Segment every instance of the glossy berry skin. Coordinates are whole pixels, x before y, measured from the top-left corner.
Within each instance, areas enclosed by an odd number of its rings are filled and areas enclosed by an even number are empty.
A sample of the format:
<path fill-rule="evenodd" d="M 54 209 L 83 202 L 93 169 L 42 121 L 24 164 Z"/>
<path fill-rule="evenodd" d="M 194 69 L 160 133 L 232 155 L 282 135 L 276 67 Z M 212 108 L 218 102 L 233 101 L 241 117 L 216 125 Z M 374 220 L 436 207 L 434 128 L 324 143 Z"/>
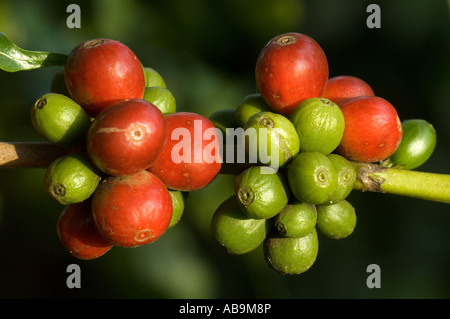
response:
<path fill-rule="evenodd" d="M 212 121 L 201 115 L 189 112 L 176 112 L 165 116 L 168 127 L 168 137 L 167 142 L 158 158 L 152 163 L 148 170 L 160 178 L 163 183 L 170 189 L 184 191 L 191 191 L 200 189 L 208 185 L 218 174 L 221 168 L 222 162 L 220 151 L 220 143 L 222 143 L 222 137 L 218 128 L 215 127 Z"/>
<path fill-rule="evenodd" d="M 437 143 L 436 136 L 436 131 L 432 124 L 422 119 L 410 119 L 402 122 L 403 135 L 401 143 L 393 154 L 381 164 L 389 167 L 394 166 L 404 169 L 409 170 L 417 168 L 423 164 L 429 159 L 433 152 Z"/>
<path fill-rule="evenodd" d="M 345 102 L 340 106 L 344 115 L 345 123 L 344 133 L 340 144 L 337 149 L 338 153 L 350 160 L 362 162 L 377 162 L 386 159 L 394 153 L 401 141 L 403 132 L 401 122 L 395 109 L 392 104 L 380 97 L 372 96 L 374 97 L 359 97 L 351 99 Z"/>
<path fill-rule="evenodd" d="M 65 206 L 57 221 L 57 233 L 60 240 L 65 249 L 73 256 L 80 259 L 89 260 L 97 258 L 103 255 L 111 249 L 113 245 L 104 239 L 100 234 L 96 227 L 92 214 L 90 200 L 86 200 L 86 201 Z"/>
<path fill-rule="evenodd" d="M 65 81 L 67 89 L 72 99 L 82 106 L 91 117 L 95 117 L 105 108 L 113 103 L 123 99 L 138 98 L 143 98 L 145 86 L 145 78 L 142 66 L 136 55 L 125 45 L 118 41 L 103 38 L 99 38 L 83 42 L 74 48 L 70 53 L 65 65 Z"/>
<path fill-rule="evenodd" d="M 170 223 L 173 211 L 172 200 L 168 190 L 158 178 L 146 170 L 143 170 L 136 174 L 123 177 L 109 177 L 100 184 L 92 198 L 92 211 L 95 223 L 102 236 L 110 242 L 118 246 L 125 247 L 135 247 L 144 245 L 153 242 L 163 235 Z"/>
<path fill-rule="evenodd" d="M 287 175 L 289 185 L 292 193 L 297 200 L 303 202 L 310 204 L 319 205 L 328 204 L 332 199 L 336 188 L 338 184 L 338 179 L 334 165 L 331 161 L 325 154 L 318 152 L 301 152 L 294 158 L 288 168 Z"/>
<path fill-rule="evenodd" d="M 336 76 L 329 79 L 326 86 L 322 97 L 326 98 L 330 100 L 339 105 L 347 100 L 355 97 L 366 96 L 375 96 L 374 92 L 370 85 L 358 77 L 346 75 Z"/>
<path fill-rule="evenodd" d="M 329 76 L 328 63 L 326 57 L 321 47 L 311 37 L 298 33 L 286 33 L 277 36 L 268 42 L 261 51 L 257 59 L 255 70 L 255 76 L 258 89 L 266 101 L 275 111 L 284 115 L 289 115 L 295 107 L 305 99 L 313 97 L 321 97 L 325 88 Z"/>
<path fill-rule="evenodd" d="M 163 114 L 158 108 L 149 102 L 138 99 L 126 99 L 118 102 L 101 112 L 92 123 L 88 131 L 86 145 L 88 154 L 92 161 L 102 172 L 115 176 L 131 175 L 141 170 L 148 168 L 161 152 L 167 139 L 167 124 Z"/>

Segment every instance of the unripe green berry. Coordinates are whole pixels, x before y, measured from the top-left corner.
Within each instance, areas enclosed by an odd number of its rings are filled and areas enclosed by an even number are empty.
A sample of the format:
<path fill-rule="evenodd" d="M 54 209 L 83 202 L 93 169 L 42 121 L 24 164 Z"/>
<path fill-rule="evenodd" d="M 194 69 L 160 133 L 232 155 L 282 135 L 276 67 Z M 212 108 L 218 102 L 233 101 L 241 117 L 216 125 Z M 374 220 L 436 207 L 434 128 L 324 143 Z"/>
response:
<path fill-rule="evenodd" d="M 80 105 L 65 95 L 57 93 L 47 93 L 38 99 L 34 104 L 31 111 L 31 117 L 32 125 L 39 134 L 51 142 L 61 146 L 72 147 L 79 146 L 85 143 L 86 135 L 89 127 L 91 123 L 91 119 L 81 107 Z"/>
<path fill-rule="evenodd" d="M 336 172 L 334 166 L 328 157 L 322 153 L 318 152 L 302 152 L 295 157 L 288 167 L 287 175 L 290 188 L 292 193 L 298 200 L 311 204 L 319 205 L 329 203 L 338 184 Z"/>
<path fill-rule="evenodd" d="M 274 167 L 277 169 L 287 164 L 294 156 L 298 154 L 300 145 L 298 136 L 295 128 L 288 118 L 280 114 L 269 112 L 259 112 L 250 117 L 244 126 L 245 134 L 245 147 L 251 159 L 255 159 L 262 164 Z"/>
<path fill-rule="evenodd" d="M 167 86 L 164 79 L 158 71 L 153 68 L 149 67 L 143 67 L 144 74 L 145 80 L 145 87 L 149 87 L 156 86 L 166 88 Z"/>
<path fill-rule="evenodd" d="M 269 219 L 254 219 L 250 218 L 243 213 L 239 207 L 235 196 L 231 196 L 223 202 L 221 204 L 214 213 L 211 222 L 211 230 L 213 238 L 231 254 L 240 255 L 247 253 L 257 248 L 263 241 L 266 237 L 272 225 L 272 221 Z"/>
<path fill-rule="evenodd" d="M 322 233 L 326 236 L 333 239 L 342 239 L 347 237 L 352 234 L 356 225 L 357 219 L 354 207 L 346 200 L 342 200 L 335 204 L 330 205 L 318 206 L 317 209 L 317 226 Z"/>
<path fill-rule="evenodd" d="M 164 87 L 157 86 L 145 87 L 144 95 L 142 99 L 147 101 L 151 103 L 157 107 L 164 115 L 174 113 L 176 112 L 176 102 L 175 98 L 170 90 Z"/>
<path fill-rule="evenodd" d="M 332 163 L 335 169 L 337 177 L 337 186 L 331 197 L 330 201 L 326 204 L 331 204 L 336 203 L 344 199 L 349 195 L 352 190 L 356 180 L 357 174 L 354 166 L 346 159 L 342 156 L 338 154 L 330 154 L 326 156 L 328 157 Z"/>
<path fill-rule="evenodd" d="M 426 162 L 432 154 L 436 145 L 436 132 L 433 125 L 422 119 L 412 119 L 410 120 L 406 120 L 402 122 L 403 135 L 400 143 L 395 152 L 386 160 L 382 162 L 382 165 L 389 167 L 396 166 L 396 167 L 408 170 L 414 169 L 420 166 Z"/>
<path fill-rule="evenodd" d="M 244 127 L 249 118 L 255 114 L 260 112 L 267 111 L 273 111 L 261 95 L 260 93 L 255 93 L 246 96 L 240 103 L 236 108 L 235 113 L 235 118 L 237 123 L 240 127 Z"/>
<path fill-rule="evenodd" d="M 345 126 L 343 113 L 338 105 L 327 99 L 321 98 L 309 98 L 300 103 L 291 114 L 289 118 L 296 128 L 300 141 L 300 152 L 311 152 L 316 151 L 327 155 L 337 148 L 342 138 Z"/>
<path fill-rule="evenodd" d="M 287 205 L 289 199 L 290 193 L 288 185 L 284 179 L 280 172 L 276 172 L 273 168 L 262 166 L 254 166 L 243 171 L 235 180 L 235 194 L 237 198 L 238 204 L 242 211 L 249 217 L 257 219 L 266 219 L 274 217 L 277 214 Z"/>
<path fill-rule="evenodd" d="M 280 234 L 285 237 L 302 237 L 307 235 L 313 230 L 316 225 L 317 217 L 317 213 L 315 205 L 304 203 L 298 201 L 294 201 L 286 206 L 279 214 L 275 216 L 274 222 L 275 227 Z"/>
<path fill-rule="evenodd" d="M 303 237 L 287 237 L 272 235 L 267 237 L 264 241 L 263 246 L 264 258 L 271 268 L 282 274 L 301 274 L 311 268 L 317 258 L 319 246 L 317 232 L 315 227 L 309 234 Z"/>

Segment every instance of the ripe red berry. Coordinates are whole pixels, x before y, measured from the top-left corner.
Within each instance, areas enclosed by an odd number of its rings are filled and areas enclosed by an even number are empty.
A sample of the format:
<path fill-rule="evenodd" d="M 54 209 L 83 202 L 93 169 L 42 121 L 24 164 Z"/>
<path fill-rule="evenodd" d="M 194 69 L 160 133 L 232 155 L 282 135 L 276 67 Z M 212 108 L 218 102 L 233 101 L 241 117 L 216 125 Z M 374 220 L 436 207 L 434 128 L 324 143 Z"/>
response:
<path fill-rule="evenodd" d="M 339 105 L 351 98 L 362 96 L 375 96 L 374 92 L 370 85 L 358 77 L 343 75 L 330 78 L 328 81 L 323 94 L 323 97 L 328 99 Z"/>
<path fill-rule="evenodd" d="M 123 247 L 135 247 L 144 245 L 153 242 L 163 235 L 170 223 L 173 211 L 172 200 L 169 192 L 162 182 L 154 175 L 147 171 L 143 170 L 136 174 L 123 177 L 116 177 L 112 176 L 103 181 L 99 186 L 93 196 L 92 201 L 92 211 L 97 228 L 104 238 L 115 245 Z"/>
<path fill-rule="evenodd" d="M 303 34 L 295 33 L 286 33 L 277 36 L 268 42 L 265 47 L 261 50 L 256 63 L 255 73 L 257 86 L 261 94 L 269 105 L 276 111 L 284 115 L 289 115 L 297 105 L 307 98 L 317 97 L 321 97 L 328 79 L 329 72 L 327 59 L 322 49 L 315 40 Z"/>
<path fill-rule="evenodd" d="M 344 116 L 345 123 L 345 127 L 342 139 L 337 149 L 340 154 L 350 160 L 364 162 L 376 162 L 387 158 L 394 153 L 401 141 L 402 137 L 402 126 L 396 110 L 389 102 L 379 97 L 373 96 L 371 97 L 356 97 L 345 102 L 340 106 Z"/>
<path fill-rule="evenodd" d="M 82 202 L 65 206 L 57 221 L 57 234 L 62 244 L 69 253 L 78 258 L 88 260 L 97 258 L 103 255 L 111 249 L 113 245 L 104 239 L 100 234 L 96 227 L 92 214 L 90 199 Z"/>
<path fill-rule="evenodd" d="M 72 99 L 82 106 L 91 117 L 97 116 L 100 111 L 117 101 L 130 98 L 142 98 L 145 90 L 145 81 L 144 72 L 141 64 L 134 52 L 125 45 L 118 41 L 100 38 L 83 42 L 74 48 L 70 53 L 66 62 L 65 69 L 65 80 L 68 91 Z"/>
<path fill-rule="evenodd" d="M 222 164 L 220 151 L 221 139 L 221 135 L 218 130 L 208 118 L 198 114 L 187 112 L 178 112 L 166 115 L 166 119 L 168 127 L 168 139 L 166 144 L 160 155 L 151 165 L 148 170 L 158 176 L 165 185 L 171 189 L 185 191 L 193 191 L 207 186 L 218 174 Z"/>
<path fill-rule="evenodd" d="M 117 176 L 130 175 L 149 167 L 151 163 L 155 160 L 162 150 L 164 146 L 168 135 L 167 124 L 163 114 L 156 106 L 144 100 L 136 99 L 128 99 L 117 102 L 100 113 L 91 124 L 88 132 L 86 144 L 88 154 L 94 164 L 102 171 L 107 174 Z"/>

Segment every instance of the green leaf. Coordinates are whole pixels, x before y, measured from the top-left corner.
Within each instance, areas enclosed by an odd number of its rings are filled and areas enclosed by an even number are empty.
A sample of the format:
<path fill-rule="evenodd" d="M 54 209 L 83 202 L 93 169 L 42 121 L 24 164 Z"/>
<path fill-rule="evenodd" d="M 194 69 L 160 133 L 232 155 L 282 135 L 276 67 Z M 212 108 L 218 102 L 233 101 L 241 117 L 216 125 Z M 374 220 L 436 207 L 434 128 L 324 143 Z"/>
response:
<path fill-rule="evenodd" d="M 58 53 L 25 50 L 20 48 L 10 41 L 4 33 L 0 32 L 0 69 L 9 72 L 14 72 L 52 66 L 63 66 L 67 58 L 67 55 Z"/>

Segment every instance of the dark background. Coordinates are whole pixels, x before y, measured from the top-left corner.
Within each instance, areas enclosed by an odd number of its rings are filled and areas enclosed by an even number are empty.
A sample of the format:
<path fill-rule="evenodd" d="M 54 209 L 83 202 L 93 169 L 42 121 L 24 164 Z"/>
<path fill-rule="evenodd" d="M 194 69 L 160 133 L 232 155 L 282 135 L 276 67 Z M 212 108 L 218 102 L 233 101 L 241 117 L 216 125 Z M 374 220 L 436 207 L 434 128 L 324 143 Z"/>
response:
<path fill-rule="evenodd" d="M 124 42 L 137 54 L 143 64 L 159 71 L 177 100 L 177 110 L 195 112 L 208 116 L 217 110 L 235 107 L 245 95 L 255 92 L 254 67 L 259 50 L 273 37 L 281 33 L 292 31 L 308 34 L 320 44 L 327 56 L 331 76 L 346 74 L 360 77 L 370 84 L 377 95 L 389 100 L 396 108 L 401 119 L 423 118 L 435 125 L 438 140 L 434 155 L 418 170 L 449 174 L 450 118 L 450 33 L 449 2 L 442 0 L 350 1 L 316 0 L 239 1 L 235 0 L 121 1 L 77 1 L 81 8 L 81 29 L 69 29 L 66 25 L 68 1 L 4 1 L 0 1 L 0 30 L 23 49 L 68 53 L 75 45 L 90 38 L 107 37 Z M 232 193 L 233 177 L 220 175 L 209 187 L 190 193 L 182 221 L 152 245 L 131 249 L 115 247 L 101 258 L 91 261 L 81 261 L 70 256 L 62 247 L 56 235 L 56 220 L 63 207 L 44 193 L 43 182 L 44 169 L 0 169 L 0 297 L 9 298 L 450 298 L 450 205 L 393 195 L 353 192 L 348 199 L 356 208 L 358 223 L 353 234 L 345 240 L 334 241 L 319 235 L 319 256 L 312 268 L 300 276 L 283 276 L 270 269 L 263 259 L 261 248 L 244 256 L 230 256 L 212 240 L 209 229 L 211 215 L 220 203 Z M 35 100 L 50 90 L 50 81 L 58 67 L 13 73 L 0 71 L 0 141 L 42 141 L 30 124 L 30 109 Z M 370 29 L 366 26 L 367 6 L 375 2 L 381 7 L 381 29 Z M 81 267 L 81 289 L 68 289 L 66 267 L 73 263 Z M 372 263 L 381 267 L 381 288 L 370 289 L 366 286 L 367 268 Z"/>

